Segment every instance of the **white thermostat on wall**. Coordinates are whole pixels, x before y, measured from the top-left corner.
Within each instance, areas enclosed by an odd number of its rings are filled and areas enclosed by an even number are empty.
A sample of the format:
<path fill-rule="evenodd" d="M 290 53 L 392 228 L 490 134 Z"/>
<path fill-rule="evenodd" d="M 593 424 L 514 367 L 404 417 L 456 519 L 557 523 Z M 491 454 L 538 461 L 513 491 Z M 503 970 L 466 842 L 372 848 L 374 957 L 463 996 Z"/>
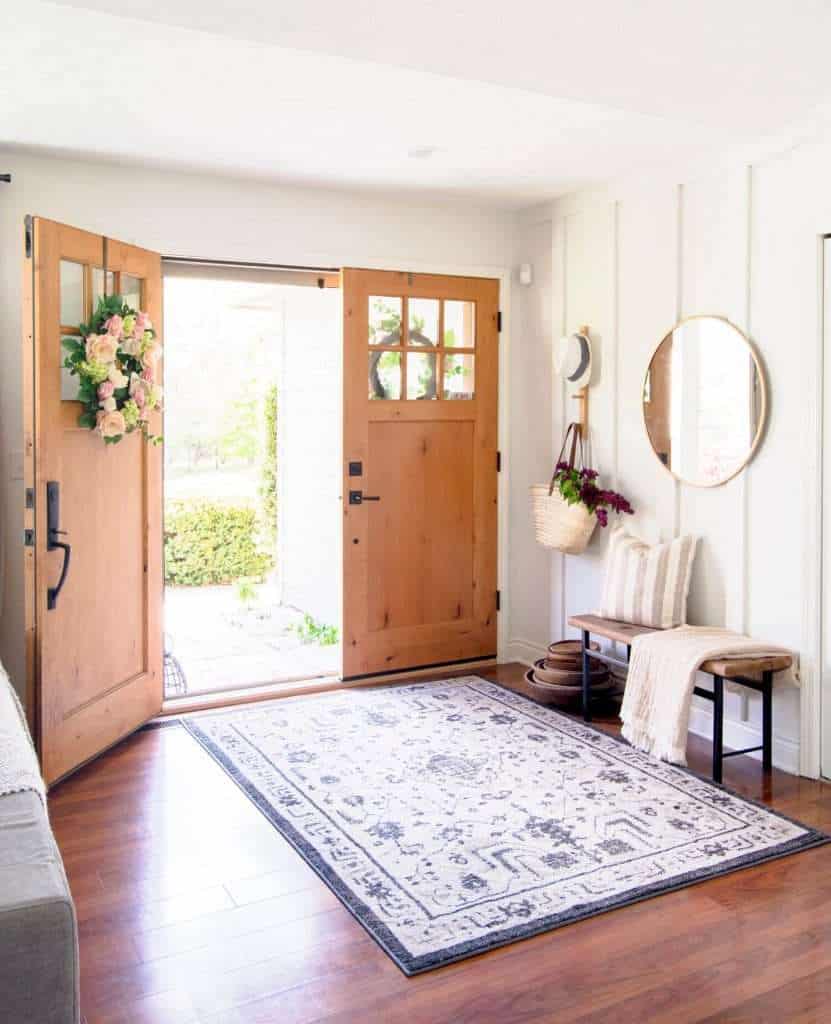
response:
<path fill-rule="evenodd" d="M 568 391 L 573 394 L 588 386 L 592 370 L 592 357 L 591 342 L 587 331 L 583 330 L 561 338 L 555 351 L 555 365 L 558 373 L 564 377 Z"/>

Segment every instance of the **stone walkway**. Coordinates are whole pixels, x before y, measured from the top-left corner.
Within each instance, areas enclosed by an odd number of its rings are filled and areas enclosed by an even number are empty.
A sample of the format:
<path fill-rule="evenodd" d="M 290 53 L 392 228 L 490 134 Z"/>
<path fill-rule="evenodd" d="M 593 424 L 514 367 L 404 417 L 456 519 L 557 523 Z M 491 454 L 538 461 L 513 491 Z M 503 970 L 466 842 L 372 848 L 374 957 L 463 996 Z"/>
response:
<path fill-rule="evenodd" d="M 234 586 L 188 587 L 167 587 L 165 593 L 165 649 L 177 659 L 185 675 L 188 695 L 249 687 L 277 682 L 340 674 L 340 644 L 325 646 L 314 643 L 303 643 L 292 628 L 303 621 L 303 612 L 276 603 L 276 591 L 267 583 L 258 588 L 258 597 L 247 609 L 241 601 Z"/>

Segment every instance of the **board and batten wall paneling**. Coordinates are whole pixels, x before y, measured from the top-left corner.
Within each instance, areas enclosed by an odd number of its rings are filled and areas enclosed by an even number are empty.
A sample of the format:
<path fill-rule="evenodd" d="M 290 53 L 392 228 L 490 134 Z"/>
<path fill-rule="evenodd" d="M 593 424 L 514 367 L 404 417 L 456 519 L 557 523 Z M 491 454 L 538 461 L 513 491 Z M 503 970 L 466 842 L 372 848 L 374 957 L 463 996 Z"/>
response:
<path fill-rule="evenodd" d="M 548 553 L 536 545 L 531 524 L 529 488 L 549 478 L 552 455 L 552 439 L 549 427 L 552 415 L 552 392 L 547 368 L 552 339 L 558 331 L 552 296 L 556 274 L 551 217 L 546 213 L 540 219 L 532 214 L 520 221 L 517 262 L 532 264 L 534 280 L 530 286 L 515 286 L 515 309 L 510 384 L 511 432 L 507 463 L 510 468 L 510 591 L 507 657 L 526 662 L 542 657 L 550 630 L 552 593 L 550 585 L 551 571 Z"/>
<path fill-rule="evenodd" d="M 678 190 L 674 185 L 624 198 L 620 205 L 618 221 L 618 375 L 618 485 L 637 511 L 627 524 L 650 542 L 670 540 L 675 530 L 675 481 L 653 454 L 643 425 L 642 394 L 645 372 L 654 349 L 675 321 L 677 306 Z"/>
<path fill-rule="evenodd" d="M 748 480 L 748 628 L 754 634 L 773 638 L 800 649 L 804 707 L 800 709 L 800 694 L 781 691 L 775 705 L 775 735 L 804 746 L 807 754 L 818 742 L 819 713 L 818 634 L 811 626 L 818 597 L 813 582 L 820 551 L 815 525 L 819 471 L 817 436 L 817 382 L 821 374 L 816 348 L 821 326 L 819 306 L 819 236 L 831 230 L 831 196 L 827 187 L 831 169 L 831 145 L 802 146 L 753 168 L 751 291 L 751 326 L 766 365 L 770 387 L 768 430 Z"/>
<path fill-rule="evenodd" d="M 724 316 L 743 329 L 747 328 L 749 274 L 747 239 L 749 190 L 749 176 L 742 167 L 732 173 L 711 175 L 685 184 L 681 192 L 680 286 L 679 319 L 703 311 Z M 743 630 L 746 618 L 744 581 L 747 573 L 744 562 L 745 508 L 749 469 L 721 487 L 707 489 L 679 483 L 679 531 L 699 537 L 688 605 L 688 619 L 693 624 L 709 624 Z M 733 721 L 748 721 L 750 703 L 744 692 L 725 694 L 726 716 Z M 712 724 L 711 703 L 694 697 L 692 719 L 693 727 L 705 734 Z M 712 681 L 702 676 L 699 683 L 709 688 Z"/>
<path fill-rule="evenodd" d="M 628 496 L 638 512 L 626 526 L 649 541 L 666 540 L 681 531 L 701 537 L 689 604 L 690 622 L 725 625 L 792 648 L 800 654 L 803 693 L 791 686 L 776 687 L 774 723 L 774 763 L 787 770 L 815 774 L 819 766 L 819 514 L 819 382 L 822 367 L 819 298 L 820 236 L 831 231 L 831 145 L 818 141 L 754 162 L 729 162 L 683 182 L 632 180 L 601 192 L 567 197 L 553 204 L 554 308 L 570 326 L 607 323 L 617 342 L 614 363 L 601 356 L 602 370 L 590 396 L 596 460 L 605 478 Z M 724 487 L 706 490 L 678 483 L 658 464 L 645 435 L 640 404 L 643 376 L 654 348 L 678 317 L 698 313 L 719 313 L 749 332 L 766 367 L 769 383 L 769 418 L 764 441 L 749 469 Z M 601 534 L 593 540 L 586 558 L 552 561 L 552 611 L 559 602 L 563 616 L 596 607 L 599 596 L 598 562 L 605 542 Z M 731 695 L 726 703 L 726 744 L 735 748 L 758 743 L 760 708 L 754 694 L 748 701 Z M 711 736 L 711 709 L 696 701 L 691 722 L 692 731 Z M 563 401 L 561 385 L 553 382 L 554 403 Z M 558 252 L 565 265 L 556 270 Z"/>
<path fill-rule="evenodd" d="M 564 334 L 571 334 L 586 324 L 590 330 L 593 363 L 592 384 L 590 395 L 588 444 L 585 449 L 587 462 L 611 469 L 615 461 L 614 438 L 614 403 L 616 375 L 615 328 L 613 316 L 613 241 L 615 226 L 613 205 L 603 205 L 575 213 L 565 219 L 567 267 L 563 319 Z M 565 634 L 568 617 L 594 607 L 601 582 L 607 531 L 598 531 L 599 536 L 582 557 L 564 556 L 564 600 L 561 605 L 562 629 Z M 557 376 L 564 404 L 560 427 L 578 418 L 579 404 L 567 394 L 562 377 Z"/>

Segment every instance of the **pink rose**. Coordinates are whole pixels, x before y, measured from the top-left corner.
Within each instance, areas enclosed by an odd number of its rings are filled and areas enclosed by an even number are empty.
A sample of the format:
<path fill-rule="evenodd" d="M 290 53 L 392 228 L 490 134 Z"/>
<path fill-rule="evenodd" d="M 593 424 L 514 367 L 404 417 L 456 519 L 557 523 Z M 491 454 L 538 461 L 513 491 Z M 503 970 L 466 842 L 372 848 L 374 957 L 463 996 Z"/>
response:
<path fill-rule="evenodd" d="M 115 389 L 114 384 L 111 380 L 107 380 L 98 386 L 98 397 L 102 400 L 109 398 L 113 395 Z"/>
<path fill-rule="evenodd" d="M 110 335 L 118 337 L 121 333 L 123 325 L 123 320 L 121 316 L 115 314 L 108 319 L 104 325 Z"/>
<path fill-rule="evenodd" d="M 152 383 L 154 379 L 154 366 L 145 366 L 141 374 L 141 378 L 148 383 Z"/>
<path fill-rule="evenodd" d="M 132 395 L 133 399 L 140 410 L 144 408 L 146 400 L 145 393 L 143 388 L 139 388 Z"/>
<path fill-rule="evenodd" d="M 126 429 L 126 424 L 123 414 L 118 411 L 100 411 L 97 415 L 97 429 L 103 438 L 110 438 L 117 437 L 125 433 Z"/>
<path fill-rule="evenodd" d="M 154 372 L 156 364 L 161 354 L 161 347 L 155 343 L 151 343 L 145 350 L 141 357 L 142 366 L 146 369 L 152 369 Z"/>
<path fill-rule="evenodd" d="M 118 339 L 111 335 L 89 335 L 86 339 L 86 356 L 88 360 L 102 363 L 108 365 L 114 363 L 118 349 Z"/>
<path fill-rule="evenodd" d="M 143 334 L 145 330 L 149 329 L 151 325 L 149 317 L 146 312 L 138 312 L 136 316 L 135 327 L 135 335 L 139 337 Z"/>

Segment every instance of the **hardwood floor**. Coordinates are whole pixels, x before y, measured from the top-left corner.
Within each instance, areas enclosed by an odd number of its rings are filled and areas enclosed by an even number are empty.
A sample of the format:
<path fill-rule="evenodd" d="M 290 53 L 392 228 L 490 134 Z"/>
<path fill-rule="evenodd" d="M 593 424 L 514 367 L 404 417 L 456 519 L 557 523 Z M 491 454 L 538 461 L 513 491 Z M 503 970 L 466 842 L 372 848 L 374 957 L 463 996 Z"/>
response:
<path fill-rule="evenodd" d="M 83 1010 L 87 1024 L 359 1024 L 432 1024 L 560 1022 L 792 1022 L 825 1021 L 831 1017 L 831 845 L 638 903 L 408 980 L 216 764 L 185 731 L 175 725 L 141 731 L 58 786 L 49 797 L 51 819 L 65 862 L 79 917 Z M 758 761 L 739 756 L 725 763 L 725 785 L 817 827 L 831 829 L 831 786 L 776 772 L 764 779 Z M 522 668 L 504 665 L 482 674 L 522 690 Z M 709 768 L 710 744 L 691 738 L 690 764 L 703 773 Z M 595 724 L 614 732 L 618 723 L 610 716 Z"/>

